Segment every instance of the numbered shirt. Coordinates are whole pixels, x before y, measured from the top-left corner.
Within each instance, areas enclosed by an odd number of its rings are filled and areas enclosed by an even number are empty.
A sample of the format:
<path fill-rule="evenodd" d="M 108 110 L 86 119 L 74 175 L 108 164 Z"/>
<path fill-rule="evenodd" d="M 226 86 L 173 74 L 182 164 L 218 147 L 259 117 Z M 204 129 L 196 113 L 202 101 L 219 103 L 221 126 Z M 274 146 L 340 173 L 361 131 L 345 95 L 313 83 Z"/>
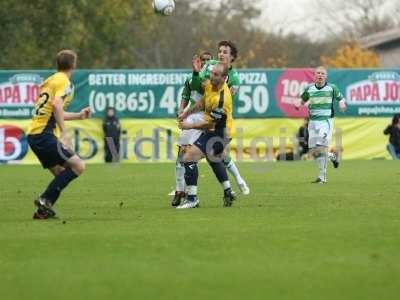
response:
<path fill-rule="evenodd" d="M 221 62 L 217 60 L 209 60 L 203 67 L 201 71 L 200 71 L 198 75 L 193 75 L 191 84 L 190 86 L 192 90 L 198 93 L 203 94 L 202 85 L 205 80 L 210 79 L 211 71 L 215 65 Z M 240 81 L 238 73 L 232 66 L 228 72 L 227 84 L 230 90 L 235 94 L 234 98 L 236 98 L 240 85 Z"/>
<path fill-rule="evenodd" d="M 64 102 L 64 109 L 67 108 L 72 100 L 74 92 L 74 88 L 67 75 L 62 72 L 57 72 L 45 80 L 40 87 L 40 93 L 38 98 L 36 101 L 34 114 L 28 130 L 28 134 L 33 135 L 44 133 L 50 133 L 55 134 L 56 128 L 56 121 L 53 114 L 53 102 L 56 97 L 61 97 Z"/>
<path fill-rule="evenodd" d="M 323 87 L 318 87 L 314 84 L 308 85 L 305 89 L 301 96 L 303 102 L 309 102 L 309 111 L 311 120 L 326 120 L 334 117 L 334 102 L 342 100 L 343 96 L 335 84 L 326 83 Z"/>

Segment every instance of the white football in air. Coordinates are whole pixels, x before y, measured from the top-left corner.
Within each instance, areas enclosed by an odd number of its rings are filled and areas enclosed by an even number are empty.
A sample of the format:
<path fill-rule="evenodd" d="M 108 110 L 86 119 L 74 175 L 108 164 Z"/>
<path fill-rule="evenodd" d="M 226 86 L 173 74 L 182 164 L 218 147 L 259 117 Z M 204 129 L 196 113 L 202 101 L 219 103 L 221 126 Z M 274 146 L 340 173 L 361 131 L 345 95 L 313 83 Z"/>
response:
<path fill-rule="evenodd" d="M 152 2 L 154 10 L 156 13 L 168 16 L 170 15 L 174 12 L 175 8 L 175 4 L 174 0 L 153 0 L 153 2 Z"/>

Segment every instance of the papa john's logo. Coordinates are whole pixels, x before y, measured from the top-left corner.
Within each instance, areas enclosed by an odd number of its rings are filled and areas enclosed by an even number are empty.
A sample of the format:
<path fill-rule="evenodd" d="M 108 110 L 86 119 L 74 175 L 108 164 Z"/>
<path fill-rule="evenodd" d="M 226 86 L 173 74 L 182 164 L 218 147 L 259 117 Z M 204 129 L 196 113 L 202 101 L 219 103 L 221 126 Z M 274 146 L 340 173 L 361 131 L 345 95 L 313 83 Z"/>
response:
<path fill-rule="evenodd" d="M 15 160 L 22 160 L 28 152 L 28 146 L 27 137 L 22 129 L 18 127 L 11 125 L 2 125 L 0 128 L 0 163 L 3 163 Z"/>

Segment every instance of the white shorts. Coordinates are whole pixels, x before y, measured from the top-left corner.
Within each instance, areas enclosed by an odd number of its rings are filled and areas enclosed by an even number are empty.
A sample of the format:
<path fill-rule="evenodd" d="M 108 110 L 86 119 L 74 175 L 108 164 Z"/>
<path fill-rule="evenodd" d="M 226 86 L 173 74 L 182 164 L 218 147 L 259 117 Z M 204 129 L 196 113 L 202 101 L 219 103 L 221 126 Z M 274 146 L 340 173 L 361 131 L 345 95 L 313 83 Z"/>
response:
<path fill-rule="evenodd" d="M 177 146 L 192 145 L 198 139 L 203 131 L 204 130 L 192 129 L 186 129 L 181 131 L 177 144 L 179 145 Z M 190 124 L 194 124 L 205 121 L 204 120 L 204 112 L 196 112 L 198 113 L 191 114 L 184 120 Z"/>
<path fill-rule="evenodd" d="M 333 119 L 329 119 L 327 120 L 310 120 L 309 123 L 308 127 L 309 135 L 309 145 L 308 145 L 310 149 L 319 146 L 329 147 L 331 143 L 333 134 Z"/>

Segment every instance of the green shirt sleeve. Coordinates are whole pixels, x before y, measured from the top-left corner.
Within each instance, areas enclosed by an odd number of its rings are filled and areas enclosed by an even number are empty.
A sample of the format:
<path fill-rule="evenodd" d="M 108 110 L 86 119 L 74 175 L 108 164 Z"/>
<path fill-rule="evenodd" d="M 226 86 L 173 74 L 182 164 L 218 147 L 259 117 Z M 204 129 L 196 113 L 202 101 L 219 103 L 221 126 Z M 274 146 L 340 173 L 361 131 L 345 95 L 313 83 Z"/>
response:
<path fill-rule="evenodd" d="M 192 78 L 188 77 L 185 82 L 184 84 L 184 88 L 183 88 L 181 97 L 183 101 L 184 100 L 188 101 L 190 100 L 191 92 L 190 85 L 191 79 Z"/>
<path fill-rule="evenodd" d="M 310 98 L 309 91 L 308 93 L 309 86 L 307 86 L 303 92 L 300 97 L 301 97 L 303 103 L 307 102 Z"/>
<path fill-rule="evenodd" d="M 336 85 L 332 85 L 333 91 L 333 100 L 340 101 L 344 99 L 343 95 L 340 91 Z"/>
<path fill-rule="evenodd" d="M 236 91 L 238 90 L 240 86 L 240 82 L 239 75 L 237 72 L 238 71 L 233 71 L 229 73 L 228 87 L 231 88 L 235 89 Z"/>
<path fill-rule="evenodd" d="M 189 87 L 191 91 L 196 91 L 202 94 L 203 94 L 202 83 L 202 77 L 201 77 L 199 72 L 193 72 L 191 81 Z"/>

